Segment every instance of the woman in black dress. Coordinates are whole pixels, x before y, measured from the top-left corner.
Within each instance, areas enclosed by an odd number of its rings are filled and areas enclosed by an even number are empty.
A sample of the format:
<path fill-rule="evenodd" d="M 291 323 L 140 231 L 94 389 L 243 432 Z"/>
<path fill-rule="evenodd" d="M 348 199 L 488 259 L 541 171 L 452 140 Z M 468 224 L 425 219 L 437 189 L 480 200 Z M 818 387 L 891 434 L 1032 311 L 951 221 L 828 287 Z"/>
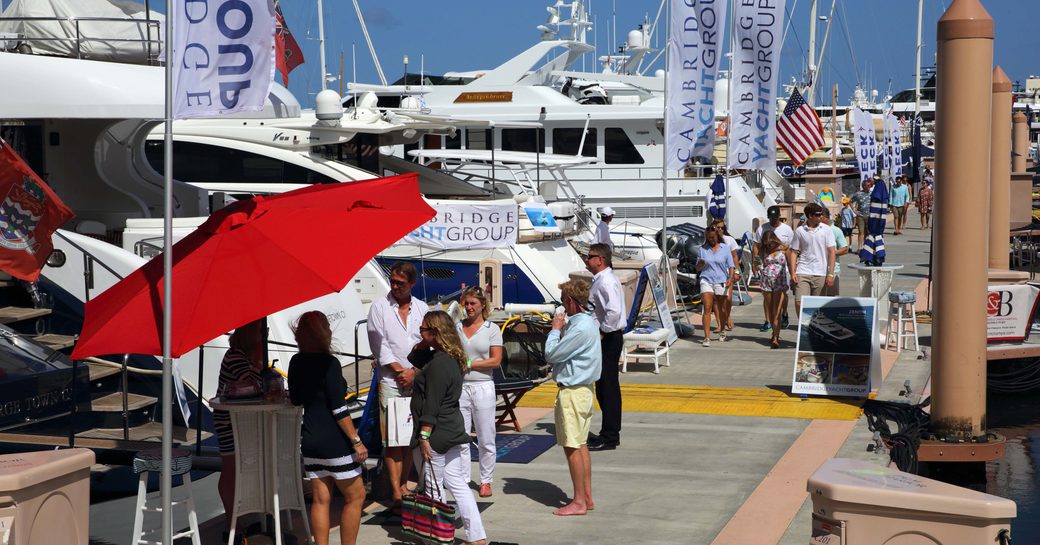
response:
<path fill-rule="evenodd" d="M 300 353 L 291 358 L 288 375 L 290 398 L 293 404 L 304 407 L 301 447 L 305 469 L 305 477 L 311 481 L 312 499 L 310 522 L 316 545 L 329 545 L 329 511 L 334 485 L 346 499 L 341 514 L 340 542 L 345 545 L 355 545 L 366 491 L 360 478 L 367 451 L 354 427 L 344 400 L 346 393 L 346 384 L 342 376 L 339 361 L 331 353 L 332 332 L 325 314 L 317 311 L 311 311 L 301 315 L 293 329 Z"/>

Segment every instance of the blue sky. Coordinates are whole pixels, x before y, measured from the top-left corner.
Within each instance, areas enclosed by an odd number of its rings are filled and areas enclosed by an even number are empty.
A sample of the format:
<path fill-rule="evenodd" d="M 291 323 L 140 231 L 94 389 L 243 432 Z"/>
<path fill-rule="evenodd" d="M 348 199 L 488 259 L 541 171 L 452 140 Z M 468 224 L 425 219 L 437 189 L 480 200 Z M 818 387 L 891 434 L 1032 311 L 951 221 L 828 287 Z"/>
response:
<path fill-rule="evenodd" d="M 440 73 L 450 70 L 470 70 L 494 67 L 540 39 L 536 26 L 545 22 L 548 0 L 359 0 L 375 47 L 389 81 L 397 80 L 403 72 L 403 55 L 410 56 L 409 70 L 417 72 L 421 55 L 428 73 Z M 839 0 L 820 83 L 827 90 L 833 82 L 839 84 L 839 103 L 846 103 L 854 85 L 859 81 L 885 95 L 891 77 L 893 93 L 913 85 L 917 1 L 911 0 Z M 995 59 L 1015 81 L 1040 72 L 1040 27 L 1040 0 L 982 0 L 996 23 Z M 340 51 L 344 53 L 344 79 L 352 79 L 351 45 L 355 44 L 358 81 L 378 82 L 351 0 L 325 1 L 326 51 L 329 72 L 338 77 Z M 302 46 L 307 62 L 290 75 L 290 89 L 309 107 L 319 86 L 317 12 L 314 0 L 282 0 L 282 8 L 292 31 Z M 612 26 L 612 8 L 616 6 L 616 29 L 620 40 L 647 16 L 652 22 L 659 4 L 657 0 L 591 0 L 600 55 L 606 53 Z M 808 50 L 810 0 L 786 0 L 793 22 L 784 45 L 782 57 L 782 83 L 801 73 Z M 934 65 L 936 22 L 952 0 L 925 0 L 922 66 Z M 819 0 L 819 15 L 829 15 L 831 0 Z M 823 42 L 824 24 L 820 24 L 818 44 Z M 853 44 L 851 49 L 847 43 L 845 27 Z"/>
<path fill-rule="evenodd" d="M 410 56 L 410 71 L 418 71 L 421 58 L 428 72 L 436 74 L 451 70 L 470 70 L 492 68 L 533 44 L 540 37 L 536 27 L 545 21 L 547 0 L 358 0 L 388 80 L 397 80 L 403 72 L 402 56 Z M 893 93 L 913 85 L 917 1 L 911 0 L 840 0 L 818 86 L 825 91 L 835 82 L 839 85 L 839 103 L 846 104 L 855 84 L 860 83 L 885 95 L 890 83 Z M 982 0 L 996 22 L 995 63 L 1001 65 L 1013 81 L 1024 81 L 1029 74 L 1040 74 L 1040 0 Z M 356 45 L 357 79 L 362 82 L 378 82 L 351 0 L 325 0 L 326 48 L 329 72 L 338 78 L 341 51 L 344 55 L 344 79 L 352 79 L 351 45 Z M 282 0 L 283 12 L 308 61 L 290 75 L 290 88 L 306 107 L 313 106 L 313 96 L 320 88 L 316 0 Z M 659 0 L 590 0 L 591 14 L 596 25 L 595 38 L 600 54 L 606 54 L 615 23 L 620 40 L 647 16 L 652 22 L 659 5 Z M 792 22 L 782 52 L 781 83 L 802 73 L 808 52 L 810 0 L 785 0 Z M 925 0 L 923 66 L 934 65 L 936 22 L 952 0 Z M 819 15 L 828 15 L 832 0 L 819 0 Z M 165 0 L 150 0 L 151 7 L 165 12 Z M 824 24 L 819 25 L 819 45 L 823 42 Z M 664 40 L 664 22 L 658 40 Z M 587 67 L 594 66 L 590 55 Z M 5 7 L 11 1 L 0 0 Z M 830 102 L 826 95 L 820 102 Z"/>

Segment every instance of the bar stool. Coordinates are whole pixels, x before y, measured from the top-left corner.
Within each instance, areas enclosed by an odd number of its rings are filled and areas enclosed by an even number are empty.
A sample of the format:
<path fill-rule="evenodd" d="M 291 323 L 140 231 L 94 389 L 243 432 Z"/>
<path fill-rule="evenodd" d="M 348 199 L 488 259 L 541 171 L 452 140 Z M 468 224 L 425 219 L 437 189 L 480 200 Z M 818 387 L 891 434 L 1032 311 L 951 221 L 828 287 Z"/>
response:
<path fill-rule="evenodd" d="M 916 293 L 912 291 L 890 291 L 889 296 L 890 306 L 888 332 L 885 346 L 886 350 L 895 340 L 895 348 L 898 352 L 903 349 L 909 349 L 909 342 L 912 337 L 914 344 L 914 350 L 920 350 L 916 322 L 916 313 L 915 309 Z"/>
<path fill-rule="evenodd" d="M 139 483 L 132 545 L 161 545 L 161 536 L 153 536 L 159 539 L 144 539 L 145 535 L 160 533 L 161 525 L 144 529 L 145 512 L 162 513 L 162 505 L 149 505 L 147 486 L 149 473 L 157 473 L 161 472 L 162 454 L 161 449 L 150 449 L 136 453 L 133 463 L 134 472 L 139 474 Z M 171 502 L 171 508 L 182 506 L 186 508 L 189 526 L 186 531 L 172 535 L 174 540 L 190 536 L 193 545 L 200 545 L 198 523 L 194 505 L 190 473 L 192 461 L 191 451 L 184 449 L 172 449 L 171 467 L 173 475 L 181 475 L 183 480 L 182 497 Z M 152 500 L 159 501 L 158 496 Z"/>

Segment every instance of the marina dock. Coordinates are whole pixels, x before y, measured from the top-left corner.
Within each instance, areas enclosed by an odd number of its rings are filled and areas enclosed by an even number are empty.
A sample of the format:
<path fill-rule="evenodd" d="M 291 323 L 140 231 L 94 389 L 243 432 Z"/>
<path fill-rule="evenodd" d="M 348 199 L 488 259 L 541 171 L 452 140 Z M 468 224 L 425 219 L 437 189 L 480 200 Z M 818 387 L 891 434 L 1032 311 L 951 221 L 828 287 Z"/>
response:
<path fill-rule="evenodd" d="M 805 481 L 828 457 L 850 457 L 886 466 L 889 458 L 866 451 L 873 440 L 857 399 L 802 398 L 788 394 L 793 371 L 795 323 L 785 330 L 780 350 L 770 350 L 768 333 L 758 332 L 762 321 L 761 300 L 754 291 L 751 304 L 734 308 L 735 328 L 729 340 L 702 347 L 698 336 L 678 340 L 671 348 L 671 365 L 653 375 L 651 366 L 632 364 L 621 378 L 625 407 L 621 446 L 617 450 L 592 453 L 594 511 L 579 517 L 555 517 L 550 512 L 565 503 L 571 486 L 562 450 L 554 446 L 527 464 L 498 463 L 495 473 L 494 496 L 477 500 L 492 544 L 609 544 L 614 543 L 748 545 L 801 545 L 809 541 L 811 508 Z M 892 289 L 913 290 L 927 277 L 929 231 L 919 231 L 915 217 L 904 236 L 886 236 L 889 263 L 903 264 Z M 882 363 L 886 376 L 877 399 L 899 399 L 906 380 L 911 381 L 911 402 L 917 402 L 929 379 L 930 363 L 917 351 L 896 352 L 883 350 Z M 132 510 L 133 497 L 92 507 L 91 533 L 95 544 L 123 543 L 133 521 L 111 516 Z M 370 503 L 364 511 L 359 542 L 376 545 L 407 542 L 398 523 L 386 517 L 384 504 Z M 205 543 L 218 543 L 223 522 L 214 489 L 215 473 L 194 483 L 198 505 Z M 519 405 L 524 434 L 553 434 L 552 401 L 535 389 Z M 848 267 L 856 258 L 845 255 L 840 278 L 841 295 L 858 294 L 857 272 Z M 922 346 L 929 346 L 930 325 L 918 324 Z M 598 412 L 591 429 L 599 430 Z M 332 531 L 332 543 L 338 543 L 337 533 Z M 921 292 L 919 308 L 927 301 Z"/>

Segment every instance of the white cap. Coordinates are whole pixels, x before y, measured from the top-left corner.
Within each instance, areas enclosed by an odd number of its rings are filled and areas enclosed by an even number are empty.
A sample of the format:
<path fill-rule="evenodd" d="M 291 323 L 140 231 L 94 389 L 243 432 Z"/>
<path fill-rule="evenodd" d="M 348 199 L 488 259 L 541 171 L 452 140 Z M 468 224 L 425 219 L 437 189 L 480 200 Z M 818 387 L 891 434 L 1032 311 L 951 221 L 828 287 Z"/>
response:
<path fill-rule="evenodd" d="M 604 207 L 600 209 L 600 215 L 603 216 L 613 216 L 615 215 L 615 211 L 610 207 Z"/>

